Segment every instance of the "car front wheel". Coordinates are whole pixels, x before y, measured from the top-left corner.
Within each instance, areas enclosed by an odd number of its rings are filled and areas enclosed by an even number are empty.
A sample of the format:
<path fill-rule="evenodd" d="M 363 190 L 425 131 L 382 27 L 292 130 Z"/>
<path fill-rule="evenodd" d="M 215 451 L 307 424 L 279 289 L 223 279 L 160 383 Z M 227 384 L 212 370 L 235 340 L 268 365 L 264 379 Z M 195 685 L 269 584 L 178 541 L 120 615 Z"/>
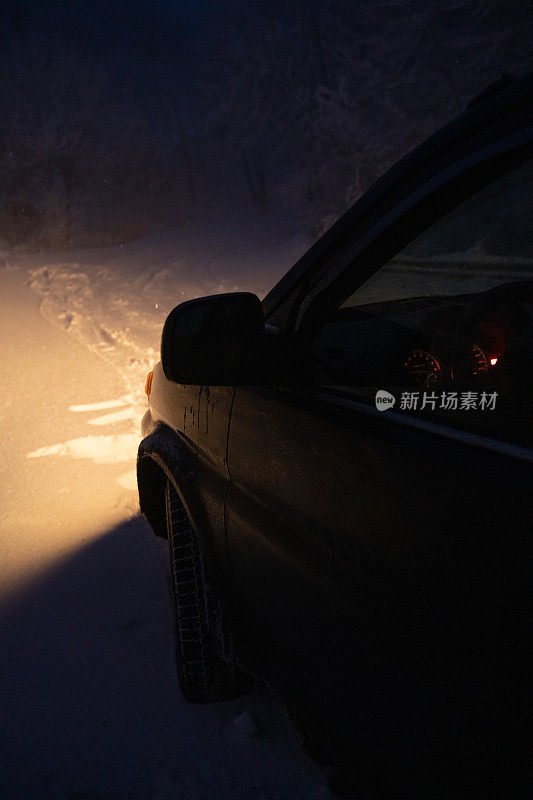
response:
<path fill-rule="evenodd" d="M 240 669 L 236 662 L 231 636 L 223 617 L 222 610 L 211 586 L 206 578 L 204 561 L 199 544 L 186 512 L 172 483 L 167 480 L 165 491 L 166 523 L 169 545 L 176 656 L 179 681 L 186 701 L 193 703 L 205 703 L 235 698 L 251 690 L 252 679 Z"/>

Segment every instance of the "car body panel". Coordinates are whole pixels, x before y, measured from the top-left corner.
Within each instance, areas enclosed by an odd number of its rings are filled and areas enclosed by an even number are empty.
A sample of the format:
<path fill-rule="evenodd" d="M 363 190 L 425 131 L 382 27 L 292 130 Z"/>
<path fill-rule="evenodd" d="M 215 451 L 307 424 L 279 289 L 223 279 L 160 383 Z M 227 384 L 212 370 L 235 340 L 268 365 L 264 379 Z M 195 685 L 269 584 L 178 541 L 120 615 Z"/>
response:
<path fill-rule="evenodd" d="M 377 411 L 373 416 L 334 396 L 238 388 L 230 428 L 228 456 L 232 481 L 227 500 L 226 525 L 238 627 L 284 683 L 292 698 L 321 724 L 330 737 L 362 747 L 374 758 L 414 759 L 426 735 L 430 747 L 438 732 L 434 720 L 448 721 L 452 698 L 473 692 L 486 697 L 496 662 L 501 669 L 516 655 L 511 631 L 508 651 L 503 638 L 499 655 L 487 637 L 505 613 L 527 591 L 530 485 L 519 460 L 496 458 L 492 452 L 425 430 L 410 430 Z M 486 675 L 465 672 L 465 660 L 475 658 L 476 647 L 486 651 Z M 447 613 L 456 618 L 456 629 L 446 629 Z"/>
<path fill-rule="evenodd" d="M 231 483 L 226 502 L 226 524 L 227 542 L 232 571 L 232 588 L 235 610 L 234 623 L 242 633 L 242 637 L 294 693 L 296 687 L 308 693 L 309 662 L 318 667 L 324 637 L 319 634 L 326 621 L 332 548 L 329 538 L 330 512 L 322 490 L 317 490 L 316 481 L 329 480 L 322 470 L 331 466 L 323 461 L 323 438 L 316 430 L 312 419 L 305 419 L 301 409 L 287 404 L 283 393 L 265 389 L 245 390 L 238 389 L 233 410 L 228 455 L 230 460 Z M 286 680 L 290 671 L 294 685 Z"/>

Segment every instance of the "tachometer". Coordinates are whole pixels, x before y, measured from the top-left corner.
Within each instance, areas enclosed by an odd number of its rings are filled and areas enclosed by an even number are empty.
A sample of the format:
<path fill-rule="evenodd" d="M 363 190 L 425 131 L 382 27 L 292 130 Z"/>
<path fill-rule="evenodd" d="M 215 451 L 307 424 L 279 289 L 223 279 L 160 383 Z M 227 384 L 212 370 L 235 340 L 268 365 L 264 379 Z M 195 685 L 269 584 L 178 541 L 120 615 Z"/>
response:
<path fill-rule="evenodd" d="M 404 363 L 404 367 L 409 374 L 413 376 L 420 386 L 428 387 L 437 382 L 440 376 L 441 371 L 441 366 L 436 357 L 429 352 L 423 349 L 414 349 L 408 355 Z"/>

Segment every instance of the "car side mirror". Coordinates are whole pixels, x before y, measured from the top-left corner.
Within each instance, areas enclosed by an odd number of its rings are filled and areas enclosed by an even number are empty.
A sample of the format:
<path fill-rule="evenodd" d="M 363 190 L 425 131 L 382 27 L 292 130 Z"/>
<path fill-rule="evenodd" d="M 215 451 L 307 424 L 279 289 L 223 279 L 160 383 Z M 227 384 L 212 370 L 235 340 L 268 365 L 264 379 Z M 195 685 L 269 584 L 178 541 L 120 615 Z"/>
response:
<path fill-rule="evenodd" d="M 163 371 L 168 380 L 183 384 L 200 385 L 251 385 L 259 382 L 264 358 L 265 327 L 261 302 L 253 293 L 228 293 L 201 298 L 182 303 L 173 309 L 167 318 L 162 332 L 161 355 Z"/>

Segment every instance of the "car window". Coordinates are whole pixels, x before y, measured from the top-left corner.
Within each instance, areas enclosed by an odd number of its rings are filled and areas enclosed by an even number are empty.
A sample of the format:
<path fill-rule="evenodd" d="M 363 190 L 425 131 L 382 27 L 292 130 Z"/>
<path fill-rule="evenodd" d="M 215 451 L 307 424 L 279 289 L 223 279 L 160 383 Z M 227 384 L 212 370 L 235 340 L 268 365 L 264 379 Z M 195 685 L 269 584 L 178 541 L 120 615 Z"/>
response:
<path fill-rule="evenodd" d="M 384 410 L 389 408 L 504 438 L 524 440 L 532 388 L 531 359 L 533 348 L 533 246 L 531 234 L 530 204 L 533 163 L 529 161 L 494 181 L 427 229 L 379 269 L 371 278 L 344 298 L 313 338 L 312 355 L 315 373 L 322 386 L 343 390 Z"/>

